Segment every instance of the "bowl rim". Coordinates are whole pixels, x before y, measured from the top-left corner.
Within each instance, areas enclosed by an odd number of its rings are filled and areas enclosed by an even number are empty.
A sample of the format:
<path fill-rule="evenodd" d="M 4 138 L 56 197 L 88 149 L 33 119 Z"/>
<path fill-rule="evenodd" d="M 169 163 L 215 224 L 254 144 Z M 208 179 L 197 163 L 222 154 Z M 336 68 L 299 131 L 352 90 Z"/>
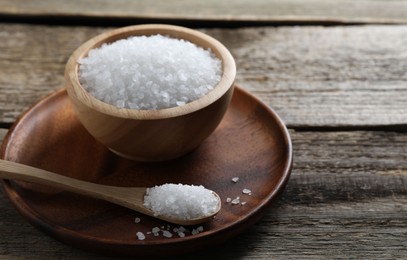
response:
<path fill-rule="evenodd" d="M 65 80 L 70 82 L 65 84 L 68 94 L 89 108 L 112 116 L 130 119 L 142 119 L 146 120 L 170 118 L 185 115 L 194 112 L 210 105 L 222 97 L 229 89 L 233 88 L 236 75 L 236 65 L 233 56 L 225 46 L 217 40 L 206 34 L 193 29 L 180 26 L 161 24 L 143 24 L 123 27 L 102 33 L 90 39 L 77 48 L 70 57 L 65 68 Z M 86 56 L 90 50 L 100 47 L 104 43 L 109 43 L 132 36 L 151 35 L 157 34 L 167 35 L 170 37 L 187 40 L 205 49 L 210 48 L 215 55 L 222 61 L 222 70 L 221 79 L 217 85 L 205 95 L 182 106 L 153 110 L 141 110 L 125 108 L 119 108 L 111 104 L 101 101 L 86 91 L 80 83 L 78 73 L 80 64 L 77 62 L 82 58 Z"/>

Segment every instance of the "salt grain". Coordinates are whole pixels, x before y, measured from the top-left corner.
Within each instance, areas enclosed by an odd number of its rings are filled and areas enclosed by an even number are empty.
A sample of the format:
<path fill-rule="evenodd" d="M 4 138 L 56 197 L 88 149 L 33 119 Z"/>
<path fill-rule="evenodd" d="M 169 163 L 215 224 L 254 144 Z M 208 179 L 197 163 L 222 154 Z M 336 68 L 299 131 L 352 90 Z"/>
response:
<path fill-rule="evenodd" d="M 237 197 L 230 202 L 234 205 L 236 205 L 240 203 L 240 197 Z"/>
<path fill-rule="evenodd" d="M 137 232 L 136 234 L 138 239 L 140 240 L 144 240 L 145 239 L 145 235 L 141 232 Z"/>
<path fill-rule="evenodd" d="M 192 230 L 191 233 L 192 235 L 196 235 L 202 232 L 203 232 L 204 229 L 203 226 L 201 226 L 197 227 L 197 228 Z"/>
<path fill-rule="evenodd" d="M 247 195 L 251 195 L 251 190 L 246 188 L 242 190 L 242 193 Z"/>
<path fill-rule="evenodd" d="M 188 230 L 184 227 L 182 226 L 181 225 L 178 229 L 179 232 L 183 232 L 183 233 L 187 231 Z"/>
<path fill-rule="evenodd" d="M 239 177 L 233 177 L 232 180 L 232 182 L 237 183 L 239 181 Z"/>
<path fill-rule="evenodd" d="M 171 238 L 173 236 L 172 233 L 166 230 L 163 231 L 163 236 L 167 238 Z"/>
<path fill-rule="evenodd" d="M 201 186 L 177 184 L 166 184 L 159 186 L 152 187 L 147 189 L 144 199 L 144 206 L 145 206 L 153 211 L 155 216 L 164 216 L 178 219 L 187 220 L 211 215 L 216 212 L 219 206 L 217 197 L 213 193 L 213 192 Z"/>
<path fill-rule="evenodd" d="M 135 223 L 140 223 L 141 221 L 142 220 L 138 217 L 135 218 Z"/>
<path fill-rule="evenodd" d="M 116 41 L 110 44 L 104 44 L 100 48 L 89 51 L 88 56 L 80 60 L 79 75 L 80 83 L 89 93 L 98 99 L 111 104 L 120 108 L 141 109 L 160 109 L 184 105 L 203 96 L 217 85 L 221 77 L 221 61 L 209 50 L 205 50 L 190 42 L 158 35 L 151 36 L 137 36 Z"/>
<path fill-rule="evenodd" d="M 161 230 L 160 229 L 159 227 L 156 227 L 152 228 L 152 230 L 153 233 L 157 233 Z"/>

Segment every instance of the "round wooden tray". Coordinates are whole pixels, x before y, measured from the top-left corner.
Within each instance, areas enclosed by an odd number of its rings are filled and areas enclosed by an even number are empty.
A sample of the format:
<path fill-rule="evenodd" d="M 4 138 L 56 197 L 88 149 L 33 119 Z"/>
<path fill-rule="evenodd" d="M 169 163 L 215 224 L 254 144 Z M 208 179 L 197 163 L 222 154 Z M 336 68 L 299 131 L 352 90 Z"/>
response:
<path fill-rule="evenodd" d="M 190 252 L 218 244 L 240 233 L 257 221 L 283 190 L 288 180 L 292 165 L 292 145 L 287 129 L 279 118 L 269 107 L 247 92 L 237 86 L 230 106 L 222 122 L 212 135 L 193 152 L 179 159 L 158 163 L 143 163 L 126 160 L 113 154 L 89 135 L 76 118 L 65 90 L 61 90 L 44 98 L 23 114 L 11 128 L 2 144 L 1 158 L 37 167 L 75 178 L 104 184 L 120 186 L 152 186 L 170 182 L 187 184 L 202 185 L 217 192 L 222 197 L 222 209 L 214 220 L 203 225 L 203 231 L 194 235 L 187 233 L 185 237 L 180 237 L 176 234 L 170 238 L 148 234 L 154 226 L 172 230 L 177 227 L 109 203 L 38 185 L 18 181 L 4 181 L 4 188 L 11 201 L 23 216 L 40 229 L 63 242 L 84 249 L 102 253 L 129 255 L 165 256 Z M 246 203 L 235 205 L 225 200 L 237 198 Z M 135 234 L 142 231 L 146 236 L 146 240 L 139 240 Z M 241 193 L 244 188 L 250 189 L 252 194 L 248 195 Z M 232 182 L 232 177 L 240 177 L 237 183 Z M 135 223 L 134 217 L 140 217 L 141 223 Z"/>

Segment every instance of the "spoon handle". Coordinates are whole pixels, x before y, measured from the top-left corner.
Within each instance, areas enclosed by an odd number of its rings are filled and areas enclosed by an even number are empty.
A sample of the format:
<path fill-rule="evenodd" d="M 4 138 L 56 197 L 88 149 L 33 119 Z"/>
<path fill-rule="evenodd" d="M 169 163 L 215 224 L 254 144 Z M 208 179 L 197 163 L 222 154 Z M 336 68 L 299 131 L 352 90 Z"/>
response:
<path fill-rule="evenodd" d="M 22 164 L 4 160 L 0 160 L 0 178 L 5 179 L 19 180 L 58 188 L 67 191 L 88 196 L 95 198 L 104 200 L 140 211 L 146 212 L 146 208 L 142 207 L 145 188 L 135 188 L 119 187 L 103 185 L 93 183 L 79 180 L 61 175 L 37 168 Z M 127 197 L 132 199 L 132 202 L 123 201 L 123 197 Z"/>
<path fill-rule="evenodd" d="M 89 190 L 94 190 L 95 186 L 100 186 L 96 184 L 79 180 L 68 177 L 30 166 L 4 160 L 0 160 L 0 178 L 5 179 L 20 180 L 33 183 L 54 187 L 73 192 L 88 195 L 86 191 Z"/>

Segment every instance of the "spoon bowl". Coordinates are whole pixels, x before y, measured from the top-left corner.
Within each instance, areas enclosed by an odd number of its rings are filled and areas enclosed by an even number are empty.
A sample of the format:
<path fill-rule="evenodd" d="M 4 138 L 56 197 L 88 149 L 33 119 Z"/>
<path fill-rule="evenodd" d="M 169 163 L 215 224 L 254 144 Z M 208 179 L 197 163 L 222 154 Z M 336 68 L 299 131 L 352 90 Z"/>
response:
<path fill-rule="evenodd" d="M 198 218 L 186 219 L 181 219 L 170 217 L 163 215 L 157 215 L 151 210 L 143 205 L 147 187 L 120 187 L 104 185 L 83 181 L 64 176 L 44 170 L 29 166 L 5 160 L 0 160 L 0 178 L 5 179 L 9 179 L 25 181 L 53 187 L 65 190 L 71 192 L 103 200 L 128 208 L 149 216 L 153 217 L 172 223 L 180 225 L 195 225 L 209 221 L 218 213 L 221 207 L 221 200 L 217 193 L 212 191 L 213 195 L 218 199 L 218 207 L 212 214 L 203 216 Z"/>

